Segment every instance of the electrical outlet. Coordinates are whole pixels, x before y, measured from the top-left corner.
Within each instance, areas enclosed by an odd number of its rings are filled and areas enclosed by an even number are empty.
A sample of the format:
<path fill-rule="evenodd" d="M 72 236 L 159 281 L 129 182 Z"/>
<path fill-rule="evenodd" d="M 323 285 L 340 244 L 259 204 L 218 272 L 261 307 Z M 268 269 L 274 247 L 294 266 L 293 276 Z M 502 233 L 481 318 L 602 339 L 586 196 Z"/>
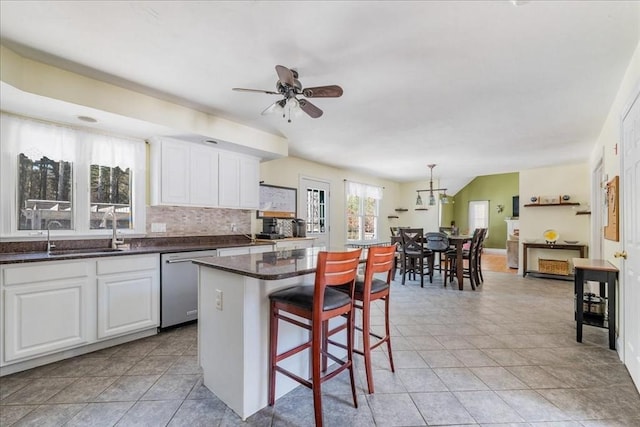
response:
<path fill-rule="evenodd" d="M 221 290 L 217 289 L 216 290 L 216 294 L 215 305 L 216 309 L 220 310 L 221 312 L 223 309 L 223 293 Z"/>
<path fill-rule="evenodd" d="M 237 227 L 235 223 L 232 223 L 231 226 L 231 231 L 233 232 L 237 232 Z"/>

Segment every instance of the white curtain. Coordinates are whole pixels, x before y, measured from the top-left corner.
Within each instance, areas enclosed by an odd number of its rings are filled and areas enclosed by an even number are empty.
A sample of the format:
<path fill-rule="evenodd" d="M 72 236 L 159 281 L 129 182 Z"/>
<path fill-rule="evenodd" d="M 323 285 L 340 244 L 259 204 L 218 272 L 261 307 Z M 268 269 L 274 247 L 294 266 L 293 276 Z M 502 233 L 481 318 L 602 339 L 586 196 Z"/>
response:
<path fill-rule="evenodd" d="M 378 200 L 382 200 L 383 196 L 383 188 L 355 182 L 350 181 L 346 181 L 346 191 L 347 195 L 352 195 L 357 196 L 363 198 L 372 198 Z"/>
<path fill-rule="evenodd" d="M 8 154 L 10 159 L 17 159 L 18 154 L 23 153 L 34 161 L 46 156 L 50 160 L 76 162 L 76 131 L 59 125 L 50 124 L 6 114 L 2 114 L 0 119 L 1 139 L 1 144 L 3 156 Z"/>
<path fill-rule="evenodd" d="M 144 141 L 106 135 L 85 131 L 78 130 L 51 123 L 46 123 L 3 113 L 1 117 L 1 146 L 3 155 L 8 155 L 13 159 L 17 159 L 18 154 L 23 153 L 31 159 L 36 160 L 45 156 L 51 160 L 60 161 L 75 162 L 81 158 L 85 161 L 88 157 L 90 164 L 97 164 L 103 166 L 135 169 L 136 160 L 144 159 Z"/>

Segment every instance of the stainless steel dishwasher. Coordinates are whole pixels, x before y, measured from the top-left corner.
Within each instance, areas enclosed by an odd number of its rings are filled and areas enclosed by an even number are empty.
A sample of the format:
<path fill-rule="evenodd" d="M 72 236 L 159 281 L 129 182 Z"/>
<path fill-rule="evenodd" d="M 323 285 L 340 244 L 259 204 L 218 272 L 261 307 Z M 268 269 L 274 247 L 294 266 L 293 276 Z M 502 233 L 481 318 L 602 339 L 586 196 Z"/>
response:
<path fill-rule="evenodd" d="M 161 254 L 161 318 L 160 327 L 165 328 L 192 321 L 197 319 L 198 267 L 190 261 L 191 259 L 218 255 L 216 250 L 202 250 L 198 251 L 167 253 Z"/>

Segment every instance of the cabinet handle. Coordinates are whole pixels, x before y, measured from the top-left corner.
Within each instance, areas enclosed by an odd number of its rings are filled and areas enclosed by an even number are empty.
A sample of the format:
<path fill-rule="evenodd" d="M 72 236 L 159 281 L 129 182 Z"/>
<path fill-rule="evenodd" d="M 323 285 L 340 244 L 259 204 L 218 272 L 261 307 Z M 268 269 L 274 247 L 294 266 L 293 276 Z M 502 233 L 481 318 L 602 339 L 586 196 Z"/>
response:
<path fill-rule="evenodd" d="M 627 255 L 626 251 L 622 251 L 624 252 L 615 252 L 614 255 L 615 258 L 620 258 L 627 259 Z"/>

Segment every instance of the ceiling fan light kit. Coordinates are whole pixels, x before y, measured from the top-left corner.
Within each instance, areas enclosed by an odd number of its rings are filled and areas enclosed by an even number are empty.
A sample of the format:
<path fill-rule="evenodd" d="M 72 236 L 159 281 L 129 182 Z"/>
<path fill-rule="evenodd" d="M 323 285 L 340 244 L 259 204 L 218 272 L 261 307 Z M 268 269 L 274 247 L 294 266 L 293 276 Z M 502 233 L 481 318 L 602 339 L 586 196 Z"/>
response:
<path fill-rule="evenodd" d="M 291 123 L 291 115 L 297 116 L 301 111 L 313 118 L 318 118 L 323 115 L 323 111 L 312 103 L 306 99 L 297 99 L 298 95 L 307 98 L 315 98 L 338 97 L 342 96 L 343 92 L 342 88 L 337 85 L 331 85 L 307 88 L 303 88 L 299 80 L 297 71 L 288 68 L 277 64 L 275 68 L 279 79 L 276 83 L 276 92 L 272 91 L 256 89 L 237 88 L 233 88 L 234 91 L 253 92 L 275 95 L 280 95 L 284 97 L 262 111 L 262 115 L 276 113 L 282 113 L 284 119 L 288 115 L 288 122 Z"/>

